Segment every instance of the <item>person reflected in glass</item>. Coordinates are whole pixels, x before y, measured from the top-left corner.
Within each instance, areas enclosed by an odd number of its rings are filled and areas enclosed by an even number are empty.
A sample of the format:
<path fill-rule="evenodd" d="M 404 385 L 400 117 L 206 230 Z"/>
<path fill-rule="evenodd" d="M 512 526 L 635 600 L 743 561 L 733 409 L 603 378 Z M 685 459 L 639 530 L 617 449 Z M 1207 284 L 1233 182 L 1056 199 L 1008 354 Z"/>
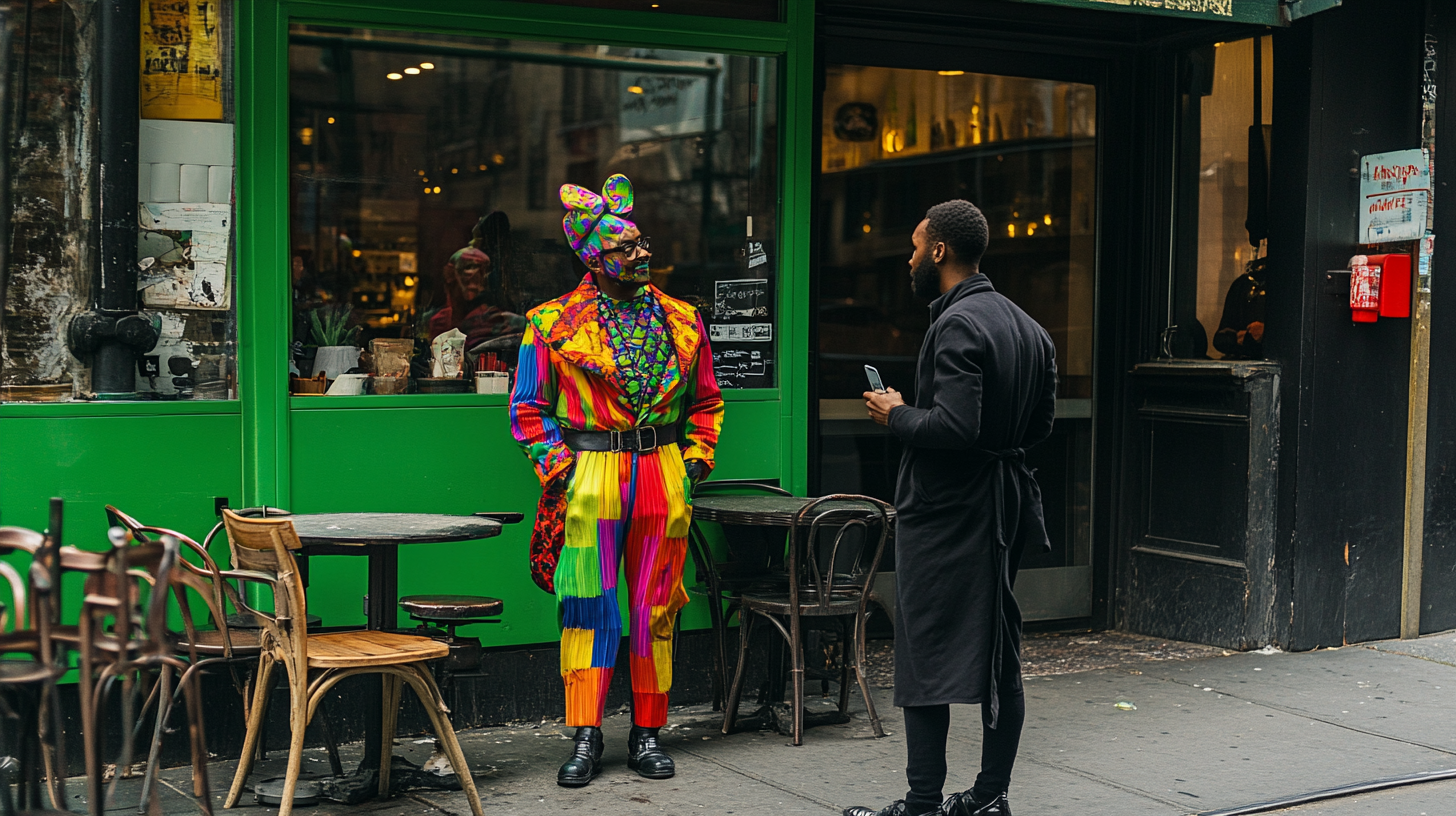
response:
<path fill-rule="evenodd" d="M 1248 263 L 1245 273 L 1234 280 L 1228 290 L 1219 327 L 1213 339 L 1214 348 L 1222 353 L 1224 359 L 1237 360 L 1260 360 L 1265 358 L 1262 342 L 1265 324 L 1265 278 L 1266 258 L 1257 258 Z"/>
<path fill-rule="evenodd" d="M 665 779 L 675 775 L 675 764 L 658 742 L 659 729 L 666 723 L 676 617 L 688 598 L 682 583 L 693 487 L 711 472 L 724 409 L 704 324 L 695 307 L 667 295 L 650 283 L 650 242 L 626 216 L 633 209 L 633 187 L 624 175 L 609 177 L 601 195 L 569 183 L 561 188 L 566 238 L 589 272 L 573 292 L 530 310 L 520 347 L 519 365 L 510 408 L 513 435 L 535 467 L 543 489 L 529 550 L 534 581 L 557 598 L 567 725 L 575 728 L 573 752 L 557 773 L 560 786 L 584 787 L 602 771 L 602 716 L 623 631 L 616 580 L 624 562 L 631 628 L 630 657 L 633 725 L 628 738 L 628 767 L 647 779 Z"/>
<path fill-rule="evenodd" d="M 453 329 L 458 329 L 466 335 L 465 349 L 470 350 L 488 340 L 521 334 L 525 325 L 525 317 L 504 308 L 503 263 L 498 262 L 504 254 L 510 225 L 505 213 L 496 211 L 479 220 L 473 229 L 470 244 L 454 253 L 443 267 L 447 303 L 429 319 L 429 340 Z M 487 248 L 495 249 L 496 259 L 486 252 Z M 489 247 L 491 236 L 496 238 L 494 247 Z"/>

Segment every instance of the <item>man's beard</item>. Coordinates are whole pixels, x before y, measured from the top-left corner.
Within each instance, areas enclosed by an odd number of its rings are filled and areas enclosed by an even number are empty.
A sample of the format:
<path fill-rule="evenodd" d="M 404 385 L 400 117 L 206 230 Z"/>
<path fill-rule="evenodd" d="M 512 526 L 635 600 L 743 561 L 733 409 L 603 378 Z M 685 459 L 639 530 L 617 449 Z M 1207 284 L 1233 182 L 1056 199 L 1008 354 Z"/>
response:
<path fill-rule="evenodd" d="M 934 262 L 927 258 L 912 268 L 911 279 L 913 294 L 930 302 L 941 296 L 939 270 Z"/>

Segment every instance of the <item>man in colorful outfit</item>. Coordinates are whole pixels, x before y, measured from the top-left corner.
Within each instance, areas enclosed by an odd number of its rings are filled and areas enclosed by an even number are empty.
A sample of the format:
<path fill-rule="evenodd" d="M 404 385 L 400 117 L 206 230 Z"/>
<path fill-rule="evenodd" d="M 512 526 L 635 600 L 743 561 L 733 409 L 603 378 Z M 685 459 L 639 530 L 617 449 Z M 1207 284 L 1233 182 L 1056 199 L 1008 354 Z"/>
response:
<path fill-rule="evenodd" d="M 617 594 L 618 572 L 624 560 L 631 628 L 630 647 L 634 723 L 629 740 L 629 766 L 646 778 L 667 779 L 675 773 L 673 761 L 658 745 L 658 729 L 665 724 L 672 669 L 672 639 L 677 613 L 689 599 L 682 585 L 692 486 L 709 474 L 724 412 L 703 322 L 693 307 L 668 296 L 649 283 L 649 242 L 626 217 L 633 205 L 631 184 L 623 175 L 608 178 L 601 196 L 571 184 L 561 188 L 566 237 L 590 272 L 573 292 L 529 311 L 511 403 L 512 432 L 534 464 L 544 489 L 530 546 L 533 576 L 544 589 L 556 593 L 561 630 L 561 672 L 565 683 L 567 724 L 577 727 L 573 754 L 558 772 L 558 783 L 572 788 L 587 785 L 601 770 L 603 709 L 622 634 Z"/>

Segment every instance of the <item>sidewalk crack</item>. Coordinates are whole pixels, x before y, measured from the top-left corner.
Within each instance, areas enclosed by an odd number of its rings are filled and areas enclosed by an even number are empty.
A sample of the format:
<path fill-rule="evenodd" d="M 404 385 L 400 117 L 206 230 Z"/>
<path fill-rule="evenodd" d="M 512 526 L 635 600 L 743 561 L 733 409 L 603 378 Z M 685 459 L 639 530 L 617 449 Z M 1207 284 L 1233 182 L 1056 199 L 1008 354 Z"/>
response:
<path fill-rule="evenodd" d="M 773 780 L 743 768 L 734 765 L 712 756 L 679 746 L 676 750 L 717 765 L 731 772 L 746 777 L 795 797 L 821 806 L 831 811 L 843 811 L 843 806 L 788 787 Z"/>

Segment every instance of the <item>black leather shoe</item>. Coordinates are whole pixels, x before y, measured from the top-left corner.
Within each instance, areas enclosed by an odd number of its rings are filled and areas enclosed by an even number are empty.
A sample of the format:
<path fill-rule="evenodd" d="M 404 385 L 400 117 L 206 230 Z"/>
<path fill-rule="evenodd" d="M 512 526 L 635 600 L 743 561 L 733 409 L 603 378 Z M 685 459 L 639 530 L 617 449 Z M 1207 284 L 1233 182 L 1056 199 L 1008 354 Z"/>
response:
<path fill-rule="evenodd" d="M 578 727 L 574 739 L 574 748 L 572 756 L 562 765 L 558 773 L 558 785 L 566 787 L 582 787 L 587 785 L 600 773 L 604 742 L 600 727 L 583 726 Z"/>
<path fill-rule="evenodd" d="M 675 776 L 675 762 L 660 746 L 658 742 L 659 729 L 642 727 L 634 725 L 629 734 L 628 752 L 629 750 L 628 767 L 644 778 L 653 779 L 667 779 Z"/>
<path fill-rule="evenodd" d="M 1003 792 L 989 799 L 977 795 L 974 789 L 951 795 L 941 808 L 945 816 L 1011 816 L 1007 794 Z"/>
<path fill-rule="evenodd" d="M 942 811 L 938 808 L 922 814 L 912 814 L 909 810 L 905 800 L 898 800 L 880 810 L 875 811 L 863 806 L 856 806 L 848 808 L 843 811 L 843 816 L 938 816 Z"/>

